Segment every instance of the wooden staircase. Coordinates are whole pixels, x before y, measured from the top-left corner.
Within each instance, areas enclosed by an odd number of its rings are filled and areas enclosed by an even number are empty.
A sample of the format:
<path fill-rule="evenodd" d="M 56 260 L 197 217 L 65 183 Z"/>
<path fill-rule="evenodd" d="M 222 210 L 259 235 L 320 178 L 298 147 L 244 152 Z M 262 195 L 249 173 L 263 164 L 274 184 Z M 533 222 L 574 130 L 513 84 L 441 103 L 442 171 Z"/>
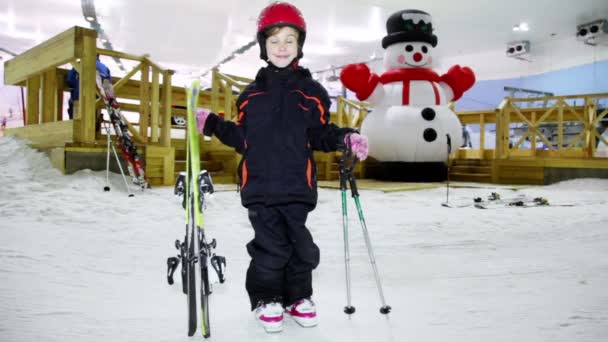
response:
<path fill-rule="evenodd" d="M 201 156 L 200 170 L 206 170 L 210 172 L 213 182 L 217 184 L 231 184 L 235 183 L 235 175 L 228 171 L 223 161 L 221 160 L 214 159 L 211 153 L 202 153 Z M 174 168 L 176 179 L 180 172 L 186 171 L 186 162 L 185 153 L 176 153 Z"/>
<path fill-rule="evenodd" d="M 339 180 L 339 161 L 342 154 L 334 152 L 326 153 L 316 152 L 314 156 L 317 167 L 317 176 L 318 180 L 325 180 L 329 181 L 334 180 Z M 364 170 L 361 163 L 357 163 L 354 170 L 355 177 L 359 179 L 363 178 L 364 174 L 363 170 Z"/>
<path fill-rule="evenodd" d="M 492 183 L 492 164 L 491 160 L 475 159 L 455 159 L 451 161 L 449 174 L 450 180 L 457 181 L 471 182 L 488 183 Z"/>

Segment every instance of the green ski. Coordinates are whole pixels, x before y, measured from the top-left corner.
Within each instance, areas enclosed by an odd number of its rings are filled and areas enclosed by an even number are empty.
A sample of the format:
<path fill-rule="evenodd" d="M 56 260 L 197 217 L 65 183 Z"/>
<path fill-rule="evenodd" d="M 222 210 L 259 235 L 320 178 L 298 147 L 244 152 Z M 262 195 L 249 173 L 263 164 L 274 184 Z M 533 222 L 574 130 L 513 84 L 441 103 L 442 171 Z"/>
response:
<path fill-rule="evenodd" d="M 209 296 L 212 291 L 210 275 L 214 282 L 224 283 L 225 279 L 224 275 L 226 263 L 225 258 L 214 253 L 216 245 L 215 238 L 208 242 L 205 235 L 203 211 L 205 204 L 205 195 L 213 192 L 213 185 L 209 173 L 205 170 L 200 171 L 200 144 L 195 112 L 197 107 L 200 88 L 199 82 L 195 80 L 187 90 L 187 114 L 186 171 L 181 173 L 176 181 L 175 194 L 184 196 L 183 205 L 185 212 L 186 231 L 183 243 L 178 240 L 174 243 L 180 254 L 167 260 L 168 269 L 167 274 L 169 285 L 173 284 L 173 274 L 179 264 L 182 264 L 181 276 L 183 292 L 187 295 L 188 329 L 188 336 L 193 336 L 197 329 L 197 312 L 196 293 L 199 289 L 201 326 L 202 333 L 205 338 L 210 337 L 209 305 Z"/>

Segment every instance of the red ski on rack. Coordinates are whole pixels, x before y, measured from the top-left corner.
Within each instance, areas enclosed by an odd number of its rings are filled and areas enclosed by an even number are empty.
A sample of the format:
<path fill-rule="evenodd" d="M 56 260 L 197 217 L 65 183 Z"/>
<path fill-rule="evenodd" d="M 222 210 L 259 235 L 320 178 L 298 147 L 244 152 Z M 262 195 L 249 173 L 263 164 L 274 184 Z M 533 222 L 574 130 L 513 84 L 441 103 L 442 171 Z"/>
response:
<path fill-rule="evenodd" d="M 96 85 L 101 95 L 116 135 L 116 143 L 119 147 L 123 156 L 127 163 L 127 168 L 134 184 L 138 185 L 143 190 L 150 187 L 145 175 L 145 169 L 137 152 L 137 148 L 128 132 L 128 127 L 123 116 L 120 114 L 120 107 L 115 97 L 112 85 L 109 78 L 102 79 L 98 71 L 96 79 Z"/>

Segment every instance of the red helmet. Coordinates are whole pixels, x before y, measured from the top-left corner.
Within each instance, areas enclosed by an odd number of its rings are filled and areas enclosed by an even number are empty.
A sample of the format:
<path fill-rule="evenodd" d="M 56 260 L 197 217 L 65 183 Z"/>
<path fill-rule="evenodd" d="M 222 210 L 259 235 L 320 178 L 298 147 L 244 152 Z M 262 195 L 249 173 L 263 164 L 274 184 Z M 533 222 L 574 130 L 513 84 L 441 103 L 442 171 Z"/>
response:
<path fill-rule="evenodd" d="M 304 43 L 306 32 L 306 24 L 301 12 L 294 6 L 285 2 L 274 2 L 263 9 L 258 17 L 257 26 L 257 39 L 260 45 L 260 58 L 266 61 L 267 57 L 265 46 L 266 32 L 271 28 L 276 27 L 289 26 L 299 31 L 299 40 L 298 38 L 299 50 L 297 59 L 299 59 L 303 56 L 302 47 Z"/>

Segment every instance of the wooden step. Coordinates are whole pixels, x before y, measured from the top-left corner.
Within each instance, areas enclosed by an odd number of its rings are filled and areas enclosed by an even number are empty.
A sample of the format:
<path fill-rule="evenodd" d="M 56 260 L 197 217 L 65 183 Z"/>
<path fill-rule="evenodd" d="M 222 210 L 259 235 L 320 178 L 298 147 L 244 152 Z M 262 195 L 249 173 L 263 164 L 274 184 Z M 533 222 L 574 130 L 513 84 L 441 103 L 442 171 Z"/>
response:
<path fill-rule="evenodd" d="M 222 171 L 218 172 L 209 172 L 211 173 L 211 177 L 214 184 L 234 184 L 235 182 L 235 177 Z M 176 171 L 175 174 L 176 179 L 180 172 Z"/>
<path fill-rule="evenodd" d="M 337 170 L 331 170 L 330 173 L 329 178 L 323 180 L 338 180 L 339 178 L 339 171 Z M 360 178 L 360 172 L 357 170 L 355 170 L 354 174 L 356 179 Z"/>
<path fill-rule="evenodd" d="M 452 165 L 473 166 L 491 166 L 491 161 L 487 160 L 477 159 L 456 159 L 451 162 Z"/>
<path fill-rule="evenodd" d="M 223 164 L 219 161 L 207 160 L 203 160 L 202 159 L 200 168 L 201 170 L 205 169 L 211 172 L 218 172 L 223 170 Z M 174 171 L 176 172 L 185 171 L 186 161 L 184 160 L 175 160 L 174 165 Z"/>
<path fill-rule="evenodd" d="M 451 166 L 450 169 L 450 173 L 458 173 L 479 174 L 491 174 L 492 170 L 492 166 L 481 166 L 461 165 L 457 165 L 455 166 Z"/>
<path fill-rule="evenodd" d="M 481 173 L 477 174 L 463 173 L 450 173 L 450 180 L 454 181 L 473 182 L 485 183 L 489 183 L 492 181 L 492 177 L 490 173 Z"/>
<path fill-rule="evenodd" d="M 211 174 L 212 180 L 214 184 L 234 184 L 235 182 L 235 178 L 234 176 L 230 174 L 226 174 L 225 172 L 218 172 L 220 173 L 215 172 L 211 172 Z"/>

